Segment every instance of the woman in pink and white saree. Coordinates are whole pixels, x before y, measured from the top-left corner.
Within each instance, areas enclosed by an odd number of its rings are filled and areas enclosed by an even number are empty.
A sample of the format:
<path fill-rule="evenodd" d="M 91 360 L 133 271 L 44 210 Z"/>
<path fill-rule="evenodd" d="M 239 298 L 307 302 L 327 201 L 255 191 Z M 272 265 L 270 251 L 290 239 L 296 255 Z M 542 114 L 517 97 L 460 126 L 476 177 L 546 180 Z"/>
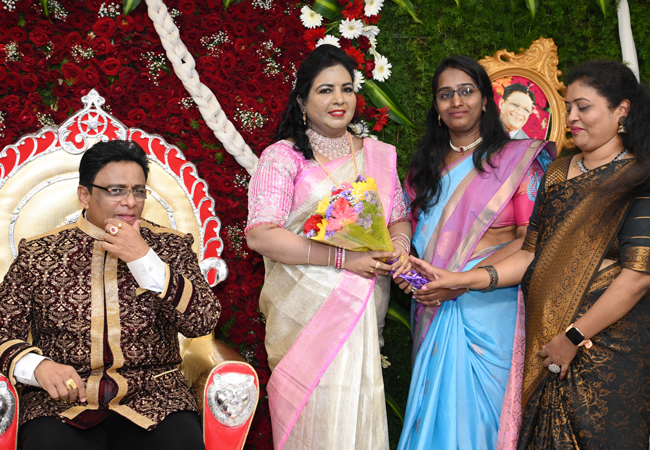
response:
<path fill-rule="evenodd" d="M 264 255 L 266 274 L 259 305 L 266 318 L 266 347 L 272 375 L 267 386 L 273 429 L 275 449 L 388 449 L 387 419 L 380 359 L 381 336 L 388 303 L 391 270 L 397 275 L 411 267 L 406 257 L 392 264 L 385 263 L 409 253 L 411 230 L 396 169 L 395 147 L 373 140 L 353 137 L 347 130 L 357 105 L 352 80 L 356 64 L 344 51 L 329 45 L 321 45 L 300 66 L 295 87 L 278 131 L 279 141 L 264 150 L 250 184 L 247 235 L 249 247 Z M 307 238 L 304 231 L 306 222 L 333 189 L 346 182 L 353 182 L 359 175 L 376 180 L 377 193 L 394 246 L 394 251 L 344 251 Z"/>

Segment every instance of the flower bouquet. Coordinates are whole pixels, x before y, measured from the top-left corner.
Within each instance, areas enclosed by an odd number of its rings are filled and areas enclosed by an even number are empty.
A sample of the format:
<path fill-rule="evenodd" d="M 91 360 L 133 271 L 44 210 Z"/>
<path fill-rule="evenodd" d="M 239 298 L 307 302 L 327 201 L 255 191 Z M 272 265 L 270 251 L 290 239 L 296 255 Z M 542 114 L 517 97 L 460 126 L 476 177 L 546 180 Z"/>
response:
<path fill-rule="evenodd" d="M 331 195 L 326 195 L 319 203 L 314 214 L 307 219 L 303 228 L 306 237 L 340 248 L 352 251 L 393 251 L 393 247 L 390 234 L 386 225 L 383 208 L 377 192 L 376 181 L 372 178 L 365 178 L 359 175 L 353 183 L 346 182 L 333 188 Z M 414 285 L 417 290 L 429 281 L 411 269 L 408 273 L 399 275 Z M 392 264 L 395 260 L 386 262 Z"/>

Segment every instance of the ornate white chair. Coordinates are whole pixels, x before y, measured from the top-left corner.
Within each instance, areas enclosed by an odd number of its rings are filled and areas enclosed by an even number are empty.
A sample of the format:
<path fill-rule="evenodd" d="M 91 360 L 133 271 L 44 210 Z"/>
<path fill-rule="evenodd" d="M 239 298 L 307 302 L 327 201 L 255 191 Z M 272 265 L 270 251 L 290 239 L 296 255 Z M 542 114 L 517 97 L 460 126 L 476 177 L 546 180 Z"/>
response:
<path fill-rule="evenodd" d="M 63 224 L 76 221 L 81 211 L 76 195 L 79 162 L 82 154 L 96 142 L 114 139 L 134 140 L 144 149 L 151 161 L 148 185 L 153 194 L 144 208 L 143 216 L 158 224 L 192 234 L 195 238 L 194 249 L 198 255 L 202 272 L 212 287 L 227 278 L 227 266 L 220 256 L 223 246 L 219 233 L 221 224 L 214 211 L 214 200 L 209 196 L 207 183 L 199 177 L 195 166 L 185 158 L 178 148 L 169 144 L 160 136 L 149 134 L 142 130 L 127 127 L 103 110 L 104 99 L 94 89 L 82 99 L 85 107 L 58 128 L 47 127 L 32 135 L 26 135 L 15 144 L 5 147 L 0 153 L 0 278 L 4 276 L 16 255 L 20 239 L 36 235 Z M 255 371 L 237 352 L 210 336 L 189 340 L 180 335 L 182 360 L 181 368 L 198 400 L 202 413 L 206 449 L 242 450 L 259 398 L 259 382 Z M 0 450 L 16 449 L 19 397 L 17 391 L 8 378 L 0 373 Z"/>

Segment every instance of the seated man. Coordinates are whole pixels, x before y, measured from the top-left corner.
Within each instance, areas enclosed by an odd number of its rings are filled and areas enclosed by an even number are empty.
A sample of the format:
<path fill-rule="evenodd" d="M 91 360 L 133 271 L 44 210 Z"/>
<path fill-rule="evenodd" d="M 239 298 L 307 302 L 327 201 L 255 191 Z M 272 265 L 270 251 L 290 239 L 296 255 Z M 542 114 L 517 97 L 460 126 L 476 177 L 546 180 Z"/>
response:
<path fill-rule="evenodd" d="M 204 449 L 196 402 L 177 366 L 181 362 L 177 332 L 192 338 L 208 334 L 215 328 L 221 307 L 200 272 L 196 255 L 192 250 L 192 236 L 146 222 L 140 218 L 148 191 L 145 186 L 149 170 L 146 154 L 135 142 L 110 141 L 95 144 L 81 158 L 77 194 L 84 211 L 77 223 L 60 227 L 42 235 L 20 242 L 19 253 L 0 286 L 0 371 L 16 382 L 27 385 L 21 396 L 19 440 L 24 450 L 41 449 Z M 26 342 L 31 331 L 34 344 Z"/>

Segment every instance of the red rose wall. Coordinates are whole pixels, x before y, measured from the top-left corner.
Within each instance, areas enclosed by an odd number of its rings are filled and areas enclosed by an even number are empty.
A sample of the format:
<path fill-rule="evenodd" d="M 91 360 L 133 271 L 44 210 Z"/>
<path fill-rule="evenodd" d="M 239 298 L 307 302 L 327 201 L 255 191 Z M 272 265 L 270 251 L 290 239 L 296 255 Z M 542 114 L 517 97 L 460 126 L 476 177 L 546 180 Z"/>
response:
<path fill-rule="evenodd" d="M 258 309 L 258 298 L 264 275 L 262 258 L 247 248 L 243 234 L 247 213 L 248 174 L 222 147 L 201 118 L 198 109 L 173 72 L 143 2 L 128 16 L 117 15 L 122 5 L 98 0 L 77 1 L 69 0 L 49 1 L 52 22 L 46 20 L 39 2 L 32 0 L 2 0 L 0 7 L 0 148 L 47 125 L 59 125 L 74 111 L 81 109 L 81 97 L 94 87 L 106 100 L 105 109 L 128 126 L 159 134 L 183 150 L 187 158 L 198 166 L 199 173 L 209 184 L 216 211 L 222 222 L 223 256 L 229 267 L 229 278 L 214 288 L 223 308 L 216 335 L 239 351 L 256 369 L 260 379 L 262 399 L 249 434 L 246 448 L 272 449 L 271 429 L 265 387 L 270 375 L 264 347 L 264 321 Z M 201 79 L 216 95 L 226 114 L 241 133 L 244 139 L 258 155 L 270 143 L 291 90 L 296 66 L 307 50 L 296 2 L 289 0 L 241 2 L 224 10 L 222 3 L 212 0 L 165 1 L 185 44 L 194 56 Z"/>

